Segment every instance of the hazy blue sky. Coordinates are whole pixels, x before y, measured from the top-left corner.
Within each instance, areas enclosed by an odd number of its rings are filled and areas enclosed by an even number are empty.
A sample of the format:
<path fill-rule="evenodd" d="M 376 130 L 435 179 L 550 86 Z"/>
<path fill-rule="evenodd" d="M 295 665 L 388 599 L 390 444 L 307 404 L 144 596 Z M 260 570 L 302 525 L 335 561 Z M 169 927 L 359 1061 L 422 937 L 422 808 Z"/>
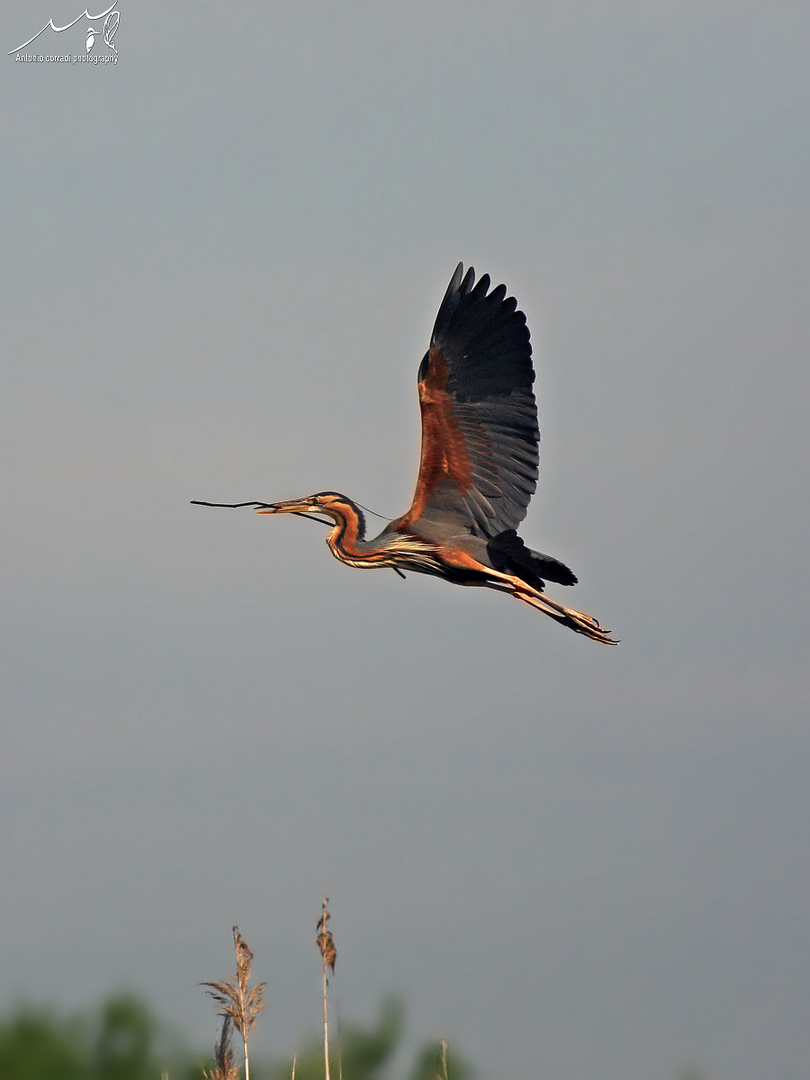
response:
<path fill-rule="evenodd" d="M 805 1080 L 810 1055 L 810 763 L 808 415 L 810 8 L 803 2 L 509 2 L 121 4 L 117 65 L 2 62 L 2 527 L 0 1008 L 22 995 L 76 1006 L 122 984 L 147 991 L 163 1013 L 205 1044 L 214 1038 L 213 1011 L 196 984 L 227 973 L 233 922 L 251 942 L 272 1003 L 256 1042 L 266 1052 L 289 1053 L 318 1025 L 319 975 L 313 937 L 322 895 L 332 897 L 341 1015 L 369 1020 L 383 991 L 403 991 L 415 1037 L 448 1036 L 494 1080 L 669 1080 L 683 1064 L 699 1062 L 718 1080 Z M 529 318 L 537 364 L 542 447 L 541 486 L 522 532 L 528 542 L 569 562 L 582 581 L 575 591 L 548 590 L 597 615 L 623 642 L 605 650 L 499 595 L 338 566 L 312 523 L 191 507 L 188 500 L 282 499 L 333 487 L 392 517 L 409 505 L 418 462 L 419 418 L 414 379 L 442 293 L 459 259 L 505 283 Z M 81 14 L 76 0 L 14 0 L 2 17 L 3 55 L 52 18 L 59 26 Z M 85 19 L 72 30 L 37 39 L 41 54 L 84 50 Z"/>

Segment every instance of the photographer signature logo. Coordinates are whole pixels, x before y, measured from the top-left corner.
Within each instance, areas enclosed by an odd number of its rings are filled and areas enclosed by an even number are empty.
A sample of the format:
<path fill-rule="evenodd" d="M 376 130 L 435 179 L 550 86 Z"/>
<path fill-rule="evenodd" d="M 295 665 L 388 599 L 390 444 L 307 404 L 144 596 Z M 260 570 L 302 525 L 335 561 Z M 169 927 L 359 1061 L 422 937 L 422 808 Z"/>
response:
<path fill-rule="evenodd" d="M 90 14 L 87 8 L 73 20 L 64 26 L 57 26 L 52 18 L 35 34 L 20 46 L 9 51 L 7 55 L 19 54 L 49 29 L 57 33 L 61 33 L 71 28 L 84 18 L 90 22 L 96 22 L 103 19 L 103 24 L 99 29 L 88 25 L 85 40 L 85 60 L 96 45 L 96 39 L 100 37 L 115 56 L 105 55 L 103 59 L 117 62 L 117 50 L 113 40 L 120 22 L 120 15 L 115 2 L 98 14 Z M 58 60 L 70 59 L 70 56 L 46 57 L 33 54 L 25 57 L 18 55 L 16 59 Z M 81 59 L 75 55 L 74 60 Z"/>

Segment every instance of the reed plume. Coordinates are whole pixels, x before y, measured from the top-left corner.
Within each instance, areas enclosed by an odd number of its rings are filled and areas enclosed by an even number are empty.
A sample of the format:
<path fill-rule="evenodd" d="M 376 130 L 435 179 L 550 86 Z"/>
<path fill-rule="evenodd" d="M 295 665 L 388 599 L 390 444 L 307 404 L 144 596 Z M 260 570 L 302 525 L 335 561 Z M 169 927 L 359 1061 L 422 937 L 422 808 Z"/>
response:
<path fill-rule="evenodd" d="M 328 966 L 334 974 L 337 953 L 332 934 L 327 925 L 331 917 L 327 907 L 328 903 L 328 896 L 322 903 L 322 914 L 316 926 L 318 933 L 316 941 L 322 955 L 324 967 Z"/>
<path fill-rule="evenodd" d="M 329 901 L 327 896 L 322 902 L 322 914 L 316 926 L 317 934 L 316 943 L 322 955 L 323 978 L 323 1022 L 324 1062 L 325 1080 L 330 1080 L 329 1061 L 327 993 L 328 984 L 327 967 L 334 973 L 337 953 L 332 934 L 328 927 L 331 916 L 327 906 Z"/>
<path fill-rule="evenodd" d="M 219 981 L 201 983 L 219 1006 L 219 1014 L 223 1019 L 223 1030 L 220 1044 L 228 1044 L 230 1031 L 226 1029 L 226 1024 L 232 1024 L 242 1037 L 244 1053 L 245 1080 L 249 1080 L 248 1036 L 263 1006 L 265 982 L 250 986 L 253 954 L 235 925 L 233 933 L 236 962 L 236 976 L 233 982 Z M 238 1070 L 221 1078 L 217 1076 L 211 1080 L 235 1080 Z M 223 1048 L 223 1059 L 226 1052 Z"/>

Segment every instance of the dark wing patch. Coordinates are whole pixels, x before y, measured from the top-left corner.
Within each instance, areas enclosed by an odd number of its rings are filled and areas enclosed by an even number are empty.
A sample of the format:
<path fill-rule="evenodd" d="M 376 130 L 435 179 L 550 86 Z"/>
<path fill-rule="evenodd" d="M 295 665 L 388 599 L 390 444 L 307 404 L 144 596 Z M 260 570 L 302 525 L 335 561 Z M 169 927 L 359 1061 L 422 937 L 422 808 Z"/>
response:
<path fill-rule="evenodd" d="M 439 309 L 429 349 L 418 371 L 419 391 L 422 416 L 422 457 L 415 496 L 411 509 L 396 525 L 405 531 L 418 520 L 489 539 L 522 522 L 537 482 L 539 438 L 529 331 L 513 297 L 506 297 L 506 286 L 500 285 L 487 295 L 491 279 L 484 274 L 476 285 L 472 267 L 463 277 L 463 265 L 459 264 Z"/>
<path fill-rule="evenodd" d="M 513 573 L 542 592 L 545 581 L 550 581 L 566 586 L 575 585 L 578 580 L 572 571 L 564 564 L 550 556 L 529 549 L 514 530 L 507 530 L 488 542 L 487 551 L 493 566 L 496 570 Z"/>

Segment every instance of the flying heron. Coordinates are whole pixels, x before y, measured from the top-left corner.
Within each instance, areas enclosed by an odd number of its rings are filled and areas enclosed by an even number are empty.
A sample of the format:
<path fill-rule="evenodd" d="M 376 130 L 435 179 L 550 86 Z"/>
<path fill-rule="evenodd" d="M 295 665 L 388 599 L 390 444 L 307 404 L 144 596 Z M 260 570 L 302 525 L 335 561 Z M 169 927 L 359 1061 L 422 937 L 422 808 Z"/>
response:
<path fill-rule="evenodd" d="M 458 585 L 486 587 L 508 593 L 578 633 L 604 644 L 617 644 L 590 614 L 566 607 L 544 594 L 546 581 L 569 587 L 579 580 L 569 568 L 555 558 L 529 549 L 516 532 L 538 483 L 539 435 L 529 329 L 514 297 L 507 297 L 505 284 L 490 290 L 490 277 L 485 274 L 475 283 L 475 271 L 459 263 L 441 303 L 428 349 L 417 372 L 422 421 L 421 460 L 414 499 L 408 512 L 388 524 L 374 539 L 365 539 L 365 519 L 360 506 L 344 495 L 331 490 L 286 502 L 225 504 L 193 502 L 210 506 L 254 506 L 259 514 L 291 514 L 313 517 L 333 527 L 326 541 L 335 558 L 357 568 L 391 568 L 435 575 Z"/>

